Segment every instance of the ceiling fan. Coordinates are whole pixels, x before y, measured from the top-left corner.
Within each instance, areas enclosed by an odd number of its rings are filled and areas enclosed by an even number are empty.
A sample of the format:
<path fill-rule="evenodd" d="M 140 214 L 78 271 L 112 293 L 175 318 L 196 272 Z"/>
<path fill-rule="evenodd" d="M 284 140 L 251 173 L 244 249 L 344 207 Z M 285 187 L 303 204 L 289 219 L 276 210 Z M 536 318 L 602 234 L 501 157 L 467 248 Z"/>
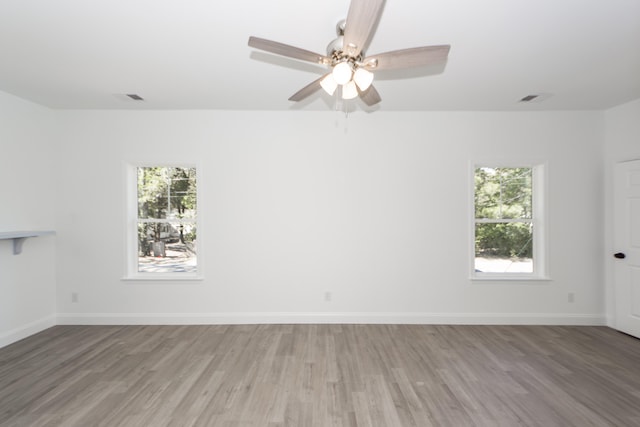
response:
<path fill-rule="evenodd" d="M 322 88 L 332 96 L 340 85 L 342 99 L 352 99 L 359 96 L 369 107 L 382 101 L 380 95 L 372 84 L 374 71 L 396 69 L 403 69 L 431 65 L 446 61 L 451 45 L 442 45 L 419 47 L 392 51 L 375 55 L 366 56 L 365 52 L 383 7 L 385 0 L 352 0 L 349 9 L 346 20 L 338 23 L 337 28 L 338 38 L 332 41 L 327 48 L 327 55 L 318 54 L 310 51 L 285 44 L 252 36 L 247 43 L 250 47 L 292 58 L 328 66 L 331 71 L 309 84 L 290 97 L 290 101 L 301 101 Z"/>

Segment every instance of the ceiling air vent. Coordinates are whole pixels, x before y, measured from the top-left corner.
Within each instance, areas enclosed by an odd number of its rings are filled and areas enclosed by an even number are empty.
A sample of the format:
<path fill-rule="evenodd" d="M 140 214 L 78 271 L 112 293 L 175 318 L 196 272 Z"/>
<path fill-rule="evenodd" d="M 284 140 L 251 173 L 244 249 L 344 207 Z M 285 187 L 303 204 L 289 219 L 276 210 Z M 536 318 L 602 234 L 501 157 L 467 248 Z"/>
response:
<path fill-rule="evenodd" d="M 553 95 L 550 93 L 538 92 L 540 93 L 535 93 L 525 96 L 518 101 L 521 103 L 540 103 L 547 100 L 548 99 Z"/>
<path fill-rule="evenodd" d="M 140 96 L 136 94 L 127 94 L 128 97 L 133 100 L 138 101 L 144 101 L 144 99 Z"/>
<path fill-rule="evenodd" d="M 522 102 L 530 102 L 537 98 L 538 98 L 539 95 L 528 95 L 524 97 L 519 101 Z"/>

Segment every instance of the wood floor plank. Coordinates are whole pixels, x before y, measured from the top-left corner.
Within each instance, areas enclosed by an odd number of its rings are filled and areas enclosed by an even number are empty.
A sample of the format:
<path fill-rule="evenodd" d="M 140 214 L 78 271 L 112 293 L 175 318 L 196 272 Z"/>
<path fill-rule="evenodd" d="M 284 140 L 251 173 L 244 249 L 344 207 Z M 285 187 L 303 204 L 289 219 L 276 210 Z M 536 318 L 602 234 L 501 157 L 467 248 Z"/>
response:
<path fill-rule="evenodd" d="M 605 327 L 533 326 L 374 325 L 215 325 L 211 326 L 58 326 L 0 349 L 0 426 L 97 427 L 127 426 L 314 427 L 438 427 L 591 426 L 631 426 L 640 424 L 640 341 Z"/>

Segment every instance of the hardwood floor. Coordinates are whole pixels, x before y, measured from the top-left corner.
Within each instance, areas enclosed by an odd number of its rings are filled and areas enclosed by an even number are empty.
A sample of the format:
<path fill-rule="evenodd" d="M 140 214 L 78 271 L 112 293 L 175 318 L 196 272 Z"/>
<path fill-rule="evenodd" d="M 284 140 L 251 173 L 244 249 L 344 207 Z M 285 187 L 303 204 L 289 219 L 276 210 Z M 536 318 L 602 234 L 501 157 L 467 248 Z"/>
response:
<path fill-rule="evenodd" d="M 371 325 L 241 325 L 227 326 L 57 326 L 0 350 L 0 426 L 219 426 L 223 427 L 380 426 L 510 426 L 640 426 L 640 341 L 604 327 Z"/>

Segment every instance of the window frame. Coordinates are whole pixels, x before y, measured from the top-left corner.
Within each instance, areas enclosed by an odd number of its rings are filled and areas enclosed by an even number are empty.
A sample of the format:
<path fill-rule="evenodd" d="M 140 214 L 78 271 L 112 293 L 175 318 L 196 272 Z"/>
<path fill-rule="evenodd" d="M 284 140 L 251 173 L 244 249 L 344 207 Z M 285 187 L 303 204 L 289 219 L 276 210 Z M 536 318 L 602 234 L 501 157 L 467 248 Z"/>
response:
<path fill-rule="evenodd" d="M 469 268 L 470 280 L 475 281 L 550 281 L 548 274 L 548 259 L 547 210 L 547 195 L 548 191 L 547 182 L 547 164 L 543 162 L 532 163 L 528 162 L 481 161 L 470 163 L 469 209 L 470 259 Z M 532 172 L 532 219 L 476 219 L 475 192 L 475 170 L 482 167 L 493 168 L 530 168 Z M 533 227 L 533 272 L 477 272 L 475 268 L 475 238 L 476 224 L 483 223 L 531 223 Z"/>
<path fill-rule="evenodd" d="M 131 281 L 199 281 L 204 280 L 202 264 L 202 222 L 200 213 L 202 209 L 201 198 L 202 188 L 201 167 L 198 163 L 175 162 L 132 162 L 125 165 L 126 204 L 125 227 L 126 232 L 125 245 L 125 274 L 122 280 Z M 196 168 L 196 214 L 194 219 L 188 221 L 194 223 L 198 231 L 196 272 L 138 272 L 139 247 L 138 236 L 138 177 L 137 172 L 138 168 L 149 168 L 147 167 L 180 168 Z M 160 221 L 152 219 L 150 222 Z M 168 220 L 162 222 L 172 222 Z"/>

